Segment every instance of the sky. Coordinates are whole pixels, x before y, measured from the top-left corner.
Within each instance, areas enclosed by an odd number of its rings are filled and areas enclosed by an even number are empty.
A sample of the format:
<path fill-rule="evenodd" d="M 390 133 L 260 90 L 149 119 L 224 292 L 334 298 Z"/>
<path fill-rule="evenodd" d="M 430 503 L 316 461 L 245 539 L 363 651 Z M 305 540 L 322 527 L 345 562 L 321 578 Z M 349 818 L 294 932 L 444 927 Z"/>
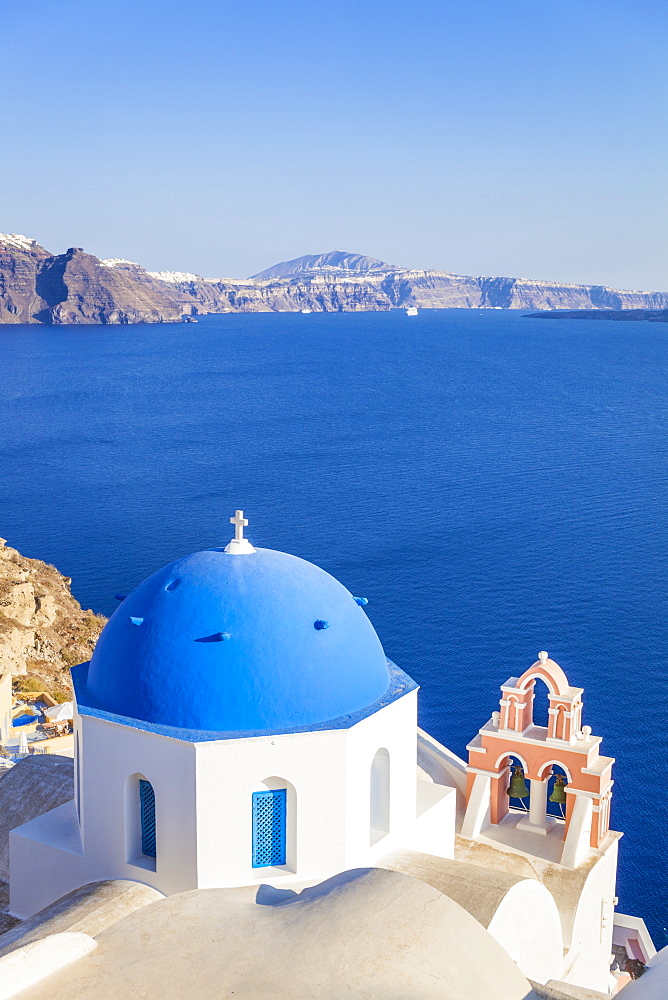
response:
<path fill-rule="evenodd" d="M 194 0 L 0 0 L 2 39 L 0 66 L 0 231 L 31 235 L 54 253 L 77 245 L 100 257 L 124 257 L 153 270 L 185 270 L 211 277 L 245 277 L 281 260 L 335 249 L 359 252 L 407 267 L 440 269 L 462 274 L 516 276 L 668 291 L 668 4 L 663 0 L 340 0 L 336 3 Z"/>

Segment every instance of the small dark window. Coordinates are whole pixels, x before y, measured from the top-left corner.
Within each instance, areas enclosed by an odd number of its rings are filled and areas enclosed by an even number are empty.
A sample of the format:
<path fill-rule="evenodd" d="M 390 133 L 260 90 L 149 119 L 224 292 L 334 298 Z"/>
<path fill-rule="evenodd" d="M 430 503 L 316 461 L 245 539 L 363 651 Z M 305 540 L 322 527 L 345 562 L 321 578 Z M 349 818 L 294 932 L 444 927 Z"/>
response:
<path fill-rule="evenodd" d="M 139 783 L 142 853 L 148 857 L 156 858 L 156 834 L 155 811 L 155 798 L 153 786 L 146 780 L 140 779 Z"/>

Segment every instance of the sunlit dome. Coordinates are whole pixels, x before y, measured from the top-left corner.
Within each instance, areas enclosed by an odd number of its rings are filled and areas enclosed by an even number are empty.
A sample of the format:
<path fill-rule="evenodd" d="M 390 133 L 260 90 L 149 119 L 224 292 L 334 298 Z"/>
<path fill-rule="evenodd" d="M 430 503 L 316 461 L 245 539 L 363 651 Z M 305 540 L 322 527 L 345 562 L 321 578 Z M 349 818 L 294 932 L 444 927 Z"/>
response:
<path fill-rule="evenodd" d="M 194 730 L 242 732 L 299 728 L 332 720 L 362 710 L 384 696 L 390 683 L 390 674 L 382 646 L 362 607 L 348 590 L 327 572 L 298 557 L 269 549 L 254 549 L 237 527 L 237 539 L 224 549 L 209 549 L 181 558 L 154 573 L 123 600 L 100 636 L 88 671 L 87 696 L 99 710 L 158 725 Z"/>

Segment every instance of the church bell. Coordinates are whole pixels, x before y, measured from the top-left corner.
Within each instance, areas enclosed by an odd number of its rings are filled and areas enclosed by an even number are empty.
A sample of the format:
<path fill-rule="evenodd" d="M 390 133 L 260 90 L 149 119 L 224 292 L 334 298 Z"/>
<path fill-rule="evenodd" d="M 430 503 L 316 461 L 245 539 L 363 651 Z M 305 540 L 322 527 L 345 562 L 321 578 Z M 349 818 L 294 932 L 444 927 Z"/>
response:
<path fill-rule="evenodd" d="M 529 791 L 524 776 L 524 772 L 521 766 L 514 766 L 510 784 L 506 792 L 510 798 L 522 799 L 529 796 Z"/>
<path fill-rule="evenodd" d="M 549 801 L 563 806 L 566 802 L 566 797 L 565 790 L 566 780 L 564 776 L 557 774 L 555 780 L 552 792 L 549 797 Z"/>

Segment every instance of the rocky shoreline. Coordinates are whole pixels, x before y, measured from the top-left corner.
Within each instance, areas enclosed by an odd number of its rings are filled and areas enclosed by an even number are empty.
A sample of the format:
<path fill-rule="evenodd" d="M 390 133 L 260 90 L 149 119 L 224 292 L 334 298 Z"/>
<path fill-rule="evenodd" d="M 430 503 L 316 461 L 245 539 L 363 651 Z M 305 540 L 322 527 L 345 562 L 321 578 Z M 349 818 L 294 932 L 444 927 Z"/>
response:
<path fill-rule="evenodd" d="M 647 309 L 630 309 L 626 310 L 562 310 L 542 311 L 529 314 L 524 318 L 555 319 L 569 319 L 633 321 L 643 320 L 657 322 L 668 322 L 668 309 L 659 310 Z"/>

